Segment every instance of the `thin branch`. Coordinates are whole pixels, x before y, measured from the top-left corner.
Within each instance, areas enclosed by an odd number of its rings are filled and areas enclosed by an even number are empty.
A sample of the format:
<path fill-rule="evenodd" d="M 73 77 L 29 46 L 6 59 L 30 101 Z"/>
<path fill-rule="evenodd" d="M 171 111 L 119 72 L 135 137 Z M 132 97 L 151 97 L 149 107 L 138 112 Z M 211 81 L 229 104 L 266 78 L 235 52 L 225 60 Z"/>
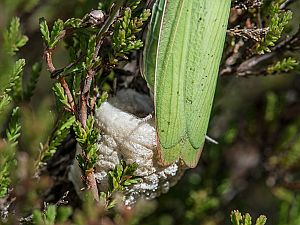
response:
<path fill-rule="evenodd" d="M 76 105 L 73 96 L 65 79 L 63 76 L 59 76 L 58 79 L 58 80 L 63 88 L 67 97 L 68 101 L 69 105 L 70 103 L 72 114 L 73 112 L 76 116 Z M 53 64 L 52 57 L 52 51 L 48 49 L 46 49 L 44 54 L 47 65 L 47 67 L 48 71 L 52 74 L 55 73 L 56 70 Z"/>
<path fill-rule="evenodd" d="M 92 82 L 96 72 L 96 71 L 91 69 L 87 71 L 87 74 L 84 80 L 81 84 L 80 103 L 80 121 L 83 127 L 86 128 L 86 124 L 88 113 L 88 105 L 89 95 L 91 87 Z M 94 54 L 93 55 L 94 60 L 95 60 L 99 53 L 102 43 L 103 34 L 108 31 L 109 28 L 113 22 L 119 10 L 122 6 L 125 1 L 123 0 L 119 0 L 114 9 L 104 24 L 100 29 L 97 35 L 97 43 Z M 97 201 L 99 200 L 99 196 L 96 179 L 95 178 L 93 169 L 90 170 L 85 172 L 86 184 L 88 188 L 92 193 L 95 200 Z M 83 153 L 84 155 L 84 150 Z"/>
<path fill-rule="evenodd" d="M 283 55 L 285 52 L 299 48 L 300 40 L 300 27 L 297 32 L 292 36 L 285 39 L 271 49 L 271 52 L 263 55 L 256 55 L 236 65 L 227 65 L 225 69 L 221 70 L 220 75 L 223 76 L 233 75 L 242 76 L 256 75 L 263 74 L 262 71 L 262 67 L 279 55 Z"/>
<path fill-rule="evenodd" d="M 98 203 L 99 199 L 99 194 L 97 184 L 94 173 L 94 169 L 85 171 L 86 181 L 86 182 L 88 188 L 91 192 L 94 198 Z"/>
<path fill-rule="evenodd" d="M 102 43 L 103 34 L 108 31 L 109 28 L 115 19 L 118 14 L 118 13 L 120 9 L 123 5 L 125 1 L 126 0 L 119 0 L 116 4 L 113 10 L 110 14 L 110 15 L 107 20 L 106 20 L 104 24 L 100 29 L 97 35 L 97 43 L 96 48 L 94 54 L 94 58 L 96 58 L 100 50 Z"/>
<path fill-rule="evenodd" d="M 76 114 L 76 107 L 73 96 L 64 77 L 62 76 L 61 75 L 58 79 L 58 80 L 62 86 L 64 90 L 68 100 L 69 105 L 70 104 L 72 112 L 75 114 Z"/>

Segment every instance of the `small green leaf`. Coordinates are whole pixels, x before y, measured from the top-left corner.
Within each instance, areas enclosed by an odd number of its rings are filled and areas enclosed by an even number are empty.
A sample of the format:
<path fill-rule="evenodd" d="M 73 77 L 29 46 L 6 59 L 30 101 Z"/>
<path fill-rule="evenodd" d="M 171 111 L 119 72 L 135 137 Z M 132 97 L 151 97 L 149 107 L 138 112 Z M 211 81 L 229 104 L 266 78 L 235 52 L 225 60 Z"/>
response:
<path fill-rule="evenodd" d="M 71 207 L 62 206 L 58 208 L 57 214 L 56 218 L 57 222 L 62 223 L 66 222 L 68 218 L 72 215 L 72 211 L 73 211 Z"/>
<path fill-rule="evenodd" d="M 44 225 L 43 217 L 42 213 L 38 210 L 34 210 L 33 213 L 33 218 L 32 216 L 33 224 L 36 225 Z"/>
<path fill-rule="evenodd" d="M 45 18 L 40 18 L 39 20 L 40 32 L 42 33 L 42 37 L 47 47 L 49 48 L 50 44 L 50 34 L 48 26 L 46 21 Z"/>
<path fill-rule="evenodd" d="M 28 37 L 22 34 L 20 27 L 20 22 L 19 18 L 15 17 L 14 17 L 11 22 L 9 27 L 8 30 L 4 31 L 4 48 L 9 54 L 13 55 L 22 47 L 27 43 L 28 39 Z"/>
<path fill-rule="evenodd" d="M 137 8 L 141 1 L 142 0 L 129 0 L 127 3 L 128 7 L 132 9 L 133 10 Z"/>
<path fill-rule="evenodd" d="M 87 70 L 91 69 L 93 66 L 94 58 L 94 54 L 96 46 L 96 35 L 92 35 L 89 40 L 88 45 L 87 53 L 86 58 L 86 64 Z"/>
<path fill-rule="evenodd" d="M 74 124 L 74 130 L 76 137 L 77 142 L 82 146 L 86 143 L 87 135 L 86 131 L 84 129 L 79 121 L 76 121 Z"/>
<path fill-rule="evenodd" d="M 78 164 L 82 171 L 86 171 L 86 169 L 87 169 L 85 165 L 85 161 L 82 155 L 78 155 L 77 154 L 76 159 L 78 162 Z"/>
<path fill-rule="evenodd" d="M 93 128 L 94 124 L 94 117 L 90 115 L 87 120 L 86 123 L 86 130 L 88 134 Z"/>
<path fill-rule="evenodd" d="M 268 74 L 283 73 L 283 72 L 286 73 L 294 69 L 299 64 L 295 58 L 289 57 L 288 58 L 284 58 L 283 60 L 277 62 L 273 65 L 271 65 L 267 68 L 267 72 Z"/>
<path fill-rule="evenodd" d="M 127 165 L 125 161 L 121 161 L 121 163 L 115 166 L 114 170 L 108 172 L 109 190 L 111 192 L 124 190 L 125 187 L 128 186 L 141 182 L 140 178 L 135 176 L 134 173 L 135 172 L 137 168 L 137 164 L 136 163 Z"/>
<path fill-rule="evenodd" d="M 18 143 L 17 139 L 19 138 L 20 134 L 21 126 L 19 120 L 19 108 L 17 107 L 15 108 L 14 108 L 12 113 L 11 120 L 6 131 L 7 141 L 13 146 L 17 144 Z"/>
<path fill-rule="evenodd" d="M 46 210 L 44 218 L 45 222 L 45 225 L 53 225 L 55 224 L 56 212 L 56 206 L 54 205 L 49 205 Z"/>
<path fill-rule="evenodd" d="M 8 80 L 7 84 L 1 84 L 4 85 L 0 87 L 0 91 L 3 91 L 8 94 L 12 97 L 13 97 L 20 94 L 20 89 L 19 85 L 21 84 L 21 77 L 25 64 L 25 59 L 21 59 L 17 60 L 13 67 L 11 71 L 8 75 Z"/>
<path fill-rule="evenodd" d="M 124 171 L 124 175 L 129 176 L 133 175 L 133 173 L 137 170 L 138 166 L 138 164 L 136 163 L 132 163 L 134 164 L 126 165 Z"/>
<path fill-rule="evenodd" d="M 60 39 L 64 32 L 64 22 L 61 20 L 59 19 L 55 21 L 53 26 L 52 29 L 50 36 L 50 39 L 49 48 L 52 49 L 54 48 Z"/>
<path fill-rule="evenodd" d="M 14 98 L 19 97 L 21 97 L 22 93 L 22 74 L 25 64 L 25 59 L 19 59 L 15 64 L 14 68 L 13 69 L 12 75 L 10 77 L 10 84 L 11 94 Z"/>
<path fill-rule="evenodd" d="M 67 21 L 65 21 L 64 25 L 65 27 L 80 28 L 80 26 L 82 22 L 82 20 L 77 18 L 72 18 L 68 19 Z"/>
<path fill-rule="evenodd" d="M 252 220 L 251 222 L 252 219 L 249 213 L 246 213 L 244 217 L 244 225 L 252 225 Z"/>
<path fill-rule="evenodd" d="M 122 165 L 117 165 L 115 170 L 116 172 L 116 177 L 119 179 L 117 180 L 121 180 L 122 175 L 123 173 L 123 169 Z"/>
<path fill-rule="evenodd" d="M 288 10 L 288 11 L 281 10 L 280 8 L 281 2 L 275 2 L 271 4 L 269 9 L 268 16 L 270 18 L 267 22 L 267 26 L 269 27 L 269 30 L 265 37 L 263 38 L 261 42 L 257 44 L 256 51 L 259 54 L 264 54 L 265 52 L 269 52 L 271 51 L 270 47 L 275 46 L 276 42 L 280 39 L 284 30 L 287 26 L 292 18 L 292 12 Z"/>
<path fill-rule="evenodd" d="M 8 143 L 8 144 L 1 148 L 0 151 L 0 194 L 0 198 L 2 198 L 6 196 L 11 182 L 10 176 L 16 165 L 15 153 L 15 149 L 14 146 Z"/>
<path fill-rule="evenodd" d="M 49 142 L 49 146 L 48 149 L 47 149 L 41 153 L 41 161 L 44 162 L 48 160 L 49 158 L 53 156 L 56 151 L 58 146 L 61 145 L 61 144 L 69 134 L 70 132 L 70 127 L 74 124 L 75 120 L 75 116 L 71 116 L 68 114 L 66 114 L 58 123 L 58 127 L 55 131 Z"/>
<path fill-rule="evenodd" d="M 64 106 L 65 107 L 68 109 L 70 109 L 71 108 L 68 102 L 68 100 L 63 88 L 60 83 L 55 83 L 53 87 L 53 90 L 58 99 Z"/>
<path fill-rule="evenodd" d="M 8 94 L 4 93 L 4 95 L 0 96 L 0 113 L 1 113 L 8 107 L 12 100 L 10 96 Z"/>
<path fill-rule="evenodd" d="M 233 210 L 231 214 L 231 219 L 232 225 L 252 225 L 252 219 L 250 215 L 251 214 L 246 213 L 243 217 L 242 214 L 237 210 Z M 267 218 L 263 215 L 261 215 L 256 221 L 255 225 L 265 225 Z"/>
<path fill-rule="evenodd" d="M 237 210 L 236 210 L 232 212 L 231 215 L 231 221 L 233 225 L 240 225 L 240 221 L 242 220 L 242 216 L 240 212 Z"/>
<path fill-rule="evenodd" d="M 257 217 L 256 224 L 254 225 L 265 225 L 267 220 L 267 217 L 263 215 L 261 215 L 258 219 Z"/>
<path fill-rule="evenodd" d="M 74 76 L 80 78 L 80 76 L 77 76 L 79 72 L 80 74 L 84 69 L 83 65 L 81 64 L 77 64 L 73 66 L 68 68 L 65 68 L 61 74 L 61 75 L 66 76 L 72 74 L 74 74 Z"/>
<path fill-rule="evenodd" d="M 143 46 L 143 42 L 135 36 L 139 32 L 140 32 L 144 22 L 149 18 L 151 14 L 149 10 L 145 10 L 141 13 L 139 17 L 136 17 L 132 18 L 132 9 L 129 7 L 125 9 L 123 17 L 120 18 L 115 25 L 115 28 L 112 39 L 113 45 L 114 54 L 118 57 L 120 57 L 126 59 L 129 57 L 125 56 L 132 52 L 139 49 Z M 111 59 L 112 63 L 116 59 Z"/>
<path fill-rule="evenodd" d="M 96 108 L 99 108 L 101 105 L 103 103 L 107 100 L 108 96 L 108 94 L 105 90 L 100 97 L 99 99 L 98 97 L 96 104 Z"/>
<path fill-rule="evenodd" d="M 24 97 L 28 102 L 32 96 L 35 90 L 36 86 L 37 83 L 40 76 L 40 75 L 42 68 L 42 64 L 40 63 L 36 63 L 32 66 L 31 75 L 29 82 L 27 86 L 26 92 L 24 93 Z"/>

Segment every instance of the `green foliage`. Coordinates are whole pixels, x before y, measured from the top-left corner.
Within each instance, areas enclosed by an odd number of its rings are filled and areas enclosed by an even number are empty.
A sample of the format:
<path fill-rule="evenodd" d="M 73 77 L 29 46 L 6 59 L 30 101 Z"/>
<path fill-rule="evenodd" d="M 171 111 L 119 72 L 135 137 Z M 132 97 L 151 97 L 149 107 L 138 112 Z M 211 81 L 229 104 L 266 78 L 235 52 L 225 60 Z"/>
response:
<path fill-rule="evenodd" d="M 232 225 L 252 225 L 252 219 L 250 215 L 251 214 L 245 213 L 247 214 L 243 215 L 237 210 L 236 210 L 231 213 L 231 219 Z M 265 225 L 267 220 L 267 218 L 263 215 L 262 215 L 258 217 L 254 225 Z"/>
<path fill-rule="evenodd" d="M 96 108 L 99 108 L 103 102 L 104 103 L 108 98 L 108 94 L 105 90 L 101 95 L 97 102 L 96 103 Z"/>
<path fill-rule="evenodd" d="M 2 84 L 0 88 L 0 92 L 8 93 L 9 95 L 14 96 L 18 94 L 19 94 L 18 85 L 20 81 L 21 83 L 22 75 L 21 77 L 25 64 L 25 59 L 20 59 L 16 61 L 8 76 L 6 84 Z"/>
<path fill-rule="evenodd" d="M 96 48 L 96 35 L 92 35 L 89 40 L 87 52 L 86 61 L 86 65 L 87 69 L 88 69 L 92 68 L 93 64 L 94 57 L 94 53 Z"/>
<path fill-rule="evenodd" d="M 62 20 L 59 19 L 55 21 L 53 26 L 52 29 L 50 36 L 50 41 L 48 47 L 51 49 L 53 49 L 56 45 L 62 36 L 63 35 L 64 23 Z"/>
<path fill-rule="evenodd" d="M 10 177 L 11 171 L 15 168 L 16 164 L 15 155 L 15 149 L 14 147 L 10 145 L 7 145 L 3 148 L 1 148 L 0 155 L 0 198 L 4 198 L 7 195 L 9 187 L 11 183 L 11 179 Z"/>
<path fill-rule="evenodd" d="M 299 200 L 300 200 L 299 194 L 293 192 L 289 190 L 282 188 L 276 188 L 273 192 L 276 196 L 281 202 L 280 206 L 279 211 L 278 225 L 295 225 L 299 224 L 300 220 L 300 214 L 299 216 L 300 208 L 300 204 Z"/>
<path fill-rule="evenodd" d="M 48 46 L 50 45 L 50 34 L 48 26 L 46 21 L 45 18 L 40 18 L 39 23 L 40 29 L 41 35 L 42 33 L 42 37 L 47 47 Z"/>
<path fill-rule="evenodd" d="M 22 47 L 26 44 L 28 40 L 27 36 L 23 35 L 20 29 L 20 19 L 16 17 L 14 17 L 11 22 L 9 28 L 4 33 L 4 48 L 8 54 L 13 55 Z"/>
<path fill-rule="evenodd" d="M 130 8 L 126 8 L 124 12 L 124 16 L 119 19 L 115 26 L 115 30 L 113 36 L 113 46 L 114 54 L 119 57 L 125 58 L 126 60 L 126 55 L 141 48 L 143 45 L 142 41 L 136 37 L 136 34 L 140 32 L 144 22 L 147 21 L 150 15 L 150 11 L 145 9 L 140 15 L 141 16 L 132 18 L 132 9 Z M 131 4 L 135 9 L 138 3 L 136 0 L 135 3 Z"/>
<path fill-rule="evenodd" d="M 122 160 L 120 164 L 116 166 L 113 170 L 108 172 L 108 181 L 109 183 L 108 192 L 101 192 L 100 195 L 100 200 L 104 203 L 106 208 L 109 209 L 113 208 L 116 204 L 117 203 L 115 199 L 114 198 L 114 194 L 119 193 L 123 191 L 127 188 L 130 188 L 131 185 L 138 184 L 141 180 L 142 179 L 134 175 L 135 172 L 139 165 L 135 163 L 131 164 L 126 164 L 126 162 Z"/>
<path fill-rule="evenodd" d="M 79 28 L 81 26 L 82 20 L 78 18 L 72 18 L 68 19 L 66 22 L 65 20 L 64 26 L 66 27 Z"/>
<path fill-rule="evenodd" d="M 137 8 L 141 2 L 141 0 L 128 0 L 127 3 L 127 7 L 131 8 L 133 10 Z"/>
<path fill-rule="evenodd" d="M 60 83 L 55 83 L 53 87 L 53 90 L 57 98 L 62 104 L 66 109 L 71 109 L 71 107 L 69 103 L 68 104 L 68 100 L 63 88 Z"/>
<path fill-rule="evenodd" d="M 27 88 L 24 94 L 24 99 L 28 101 L 29 101 L 32 96 L 33 96 L 38 80 L 39 79 L 42 68 L 42 64 L 40 63 L 36 63 L 32 66 L 31 73 L 31 74 L 29 82 L 27 85 Z"/>
<path fill-rule="evenodd" d="M 94 126 L 94 118 L 93 116 L 89 116 L 87 120 L 86 128 L 84 129 L 82 125 L 78 120 L 74 124 L 74 129 L 77 141 L 81 147 L 83 152 L 83 154 L 79 155 L 77 155 L 77 159 L 79 163 L 80 168 L 84 171 L 87 171 L 93 169 L 97 159 L 97 149 L 96 142 L 99 137 L 99 133 Z"/>
<path fill-rule="evenodd" d="M 269 17 L 266 27 L 267 25 L 269 28 L 267 35 L 263 38 L 262 42 L 258 43 L 257 47 L 256 48 L 256 52 L 259 54 L 264 54 L 265 52 L 269 52 L 272 50 L 269 48 L 275 46 L 275 44 L 279 39 L 281 37 L 284 30 L 285 29 L 292 18 L 292 12 L 288 10 L 288 11 L 281 10 L 280 7 L 281 3 L 277 2 L 273 2 L 270 7 L 267 14 Z"/>
<path fill-rule="evenodd" d="M 74 124 L 75 120 L 75 116 L 71 116 L 67 114 L 65 114 L 63 118 L 59 121 L 58 126 L 58 127 L 55 131 L 51 141 L 50 140 L 49 148 L 49 152 L 53 153 L 51 155 L 51 157 L 57 148 L 67 136 L 69 134 L 71 126 Z"/>
<path fill-rule="evenodd" d="M 11 98 L 8 94 L 4 93 L 3 95 L 0 95 L 0 113 L 2 113 L 4 109 L 6 109 L 9 105 L 12 99 Z"/>
<path fill-rule="evenodd" d="M 94 67 L 100 64 L 100 58 L 98 57 L 94 57 L 94 53 L 96 49 L 96 35 L 92 35 L 89 40 L 88 45 L 86 59 L 86 63 L 85 61 L 86 66 L 86 70 L 89 70 Z"/>
<path fill-rule="evenodd" d="M 121 161 L 121 164 L 117 165 L 114 170 L 113 170 L 108 173 L 109 187 L 110 192 L 119 191 L 123 191 L 125 187 L 135 184 L 136 184 L 140 181 L 139 177 L 134 176 L 134 173 L 138 167 L 138 164 L 135 163 L 127 165 L 125 161 Z"/>
<path fill-rule="evenodd" d="M 6 131 L 6 134 L 8 143 L 12 145 L 13 146 L 15 146 L 18 142 L 17 140 L 20 135 L 21 126 L 19 121 L 19 117 L 18 113 L 19 109 L 17 106 L 16 108 L 14 108 L 11 116 L 11 120 Z"/>
<path fill-rule="evenodd" d="M 12 66 L 8 65 L 8 73 L 5 74 L 6 78 L 1 84 L 0 89 L 0 116 L 4 115 L 4 111 L 8 117 L 7 119 L 1 122 L 0 127 L 5 129 L 5 137 L 0 137 L 0 198 L 4 197 L 7 195 L 11 182 L 10 176 L 16 165 L 15 153 L 20 135 L 21 127 L 19 119 L 19 108 L 17 104 L 20 99 L 16 98 L 21 96 L 21 91 L 22 74 L 25 64 L 25 59 L 18 59 Z M 18 18 L 13 18 L 8 29 L 4 33 L 4 47 L 9 55 L 14 55 L 21 47 L 25 45 L 28 39 L 20 32 L 20 23 Z M 7 126 L 3 125 L 8 122 Z"/>
<path fill-rule="evenodd" d="M 55 205 L 48 205 L 44 213 L 38 210 L 34 210 L 32 219 L 33 225 L 54 225 L 58 223 L 62 224 L 62 223 L 66 222 L 69 217 L 72 213 L 72 209 L 70 207 L 66 207 L 64 206 L 58 207 Z"/>
<path fill-rule="evenodd" d="M 268 74 L 283 73 L 283 72 L 286 73 L 294 69 L 298 64 L 297 60 L 295 58 L 289 57 L 288 58 L 284 58 L 283 60 L 277 62 L 273 65 L 272 65 L 267 68 L 267 72 Z"/>
<path fill-rule="evenodd" d="M 25 59 L 19 59 L 16 63 L 13 69 L 13 74 L 12 72 L 9 88 L 11 90 L 11 94 L 15 101 L 20 101 L 22 98 L 23 91 L 22 88 L 22 78 L 23 72 L 25 65 Z"/>
<path fill-rule="evenodd" d="M 39 21 L 40 26 L 40 30 L 42 34 L 42 37 L 48 49 L 53 49 L 62 37 L 62 36 L 64 33 L 64 23 L 63 21 L 59 19 L 54 22 L 51 33 L 50 34 L 49 29 L 46 21 L 45 18 L 40 18 L 40 23 Z"/>
<path fill-rule="evenodd" d="M 6 131 L 6 145 L 4 148 L 0 148 L 0 198 L 4 197 L 7 193 L 11 182 L 10 176 L 11 172 L 14 168 L 16 165 L 16 161 L 15 156 L 16 146 L 18 142 L 18 139 L 20 135 L 21 126 L 19 121 L 19 117 L 18 113 L 19 109 L 18 107 L 14 109 L 13 110 L 11 120 Z M 4 140 L 0 140 L 0 144 Z"/>
<path fill-rule="evenodd" d="M 55 130 L 50 138 L 48 146 L 42 146 L 40 157 L 40 162 L 45 162 L 51 158 L 54 155 L 58 148 L 70 133 L 70 129 L 74 123 L 75 121 L 75 117 L 67 113 L 63 115 L 62 119 L 60 119 Z"/>

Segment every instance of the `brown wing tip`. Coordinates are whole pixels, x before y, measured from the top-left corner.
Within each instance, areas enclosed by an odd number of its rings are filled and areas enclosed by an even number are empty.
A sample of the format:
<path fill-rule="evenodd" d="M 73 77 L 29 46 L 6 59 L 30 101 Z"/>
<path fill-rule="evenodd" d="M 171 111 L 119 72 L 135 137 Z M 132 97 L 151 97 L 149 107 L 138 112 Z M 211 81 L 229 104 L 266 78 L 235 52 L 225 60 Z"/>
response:
<path fill-rule="evenodd" d="M 200 157 L 201 156 L 204 145 L 203 143 L 199 149 L 198 149 L 196 154 L 194 155 L 192 159 L 188 159 L 188 158 L 184 156 L 186 155 L 181 155 L 181 157 L 180 157 L 183 161 L 186 166 L 190 168 L 195 168 L 198 164 Z"/>
<path fill-rule="evenodd" d="M 180 148 L 178 148 L 178 145 L 175 146 L 171 148 L 167 149 L 161 146 L 158 135 L 157 136 L 157 163 L 160 165 L 165 167 L 170 165 L 180 159 Z"/>
<path fill-rule="evenodd" d="M 175 162 L 179 160 L 181 160 L 183 164 L 187 166 L 189 168 L 195 168 L 197 165 L 199 161 L 204 145 L 203 143 L 198 150 L 195 149 L 191 146 L 189 142 L 188 143 L 189 146 L 186 146 L 187 143 L 186 143 L 182 145 L 178 144 L 175 146 L 169 149 L 161 149 L 163 148 L 160 144 L 158 137 L 157 138 L 157 154 L 158 164 L 164 166 L 168 166 Z M 191 147 L 193 152 L 190 152 Z"/>

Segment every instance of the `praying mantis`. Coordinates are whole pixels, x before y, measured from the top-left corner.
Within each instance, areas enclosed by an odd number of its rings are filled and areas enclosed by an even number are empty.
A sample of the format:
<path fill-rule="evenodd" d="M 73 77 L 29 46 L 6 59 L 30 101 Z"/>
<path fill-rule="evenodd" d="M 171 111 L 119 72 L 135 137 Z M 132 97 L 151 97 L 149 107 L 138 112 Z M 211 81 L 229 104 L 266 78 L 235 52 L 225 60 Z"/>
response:
<path fill-rule="evenodd" d="M 154 96 L 157 142 L 159 159 L 163 165 L 168 165 L 180 159 L 189 167 L 195 167 L 199 160 L 204 143 L 215 91 L 219 67 L 224 45 L 231 0 L 156 0 L 153 6 L 152 15 L 146 40 L 143 56 L 143 73 L 149 87 Z"/>

